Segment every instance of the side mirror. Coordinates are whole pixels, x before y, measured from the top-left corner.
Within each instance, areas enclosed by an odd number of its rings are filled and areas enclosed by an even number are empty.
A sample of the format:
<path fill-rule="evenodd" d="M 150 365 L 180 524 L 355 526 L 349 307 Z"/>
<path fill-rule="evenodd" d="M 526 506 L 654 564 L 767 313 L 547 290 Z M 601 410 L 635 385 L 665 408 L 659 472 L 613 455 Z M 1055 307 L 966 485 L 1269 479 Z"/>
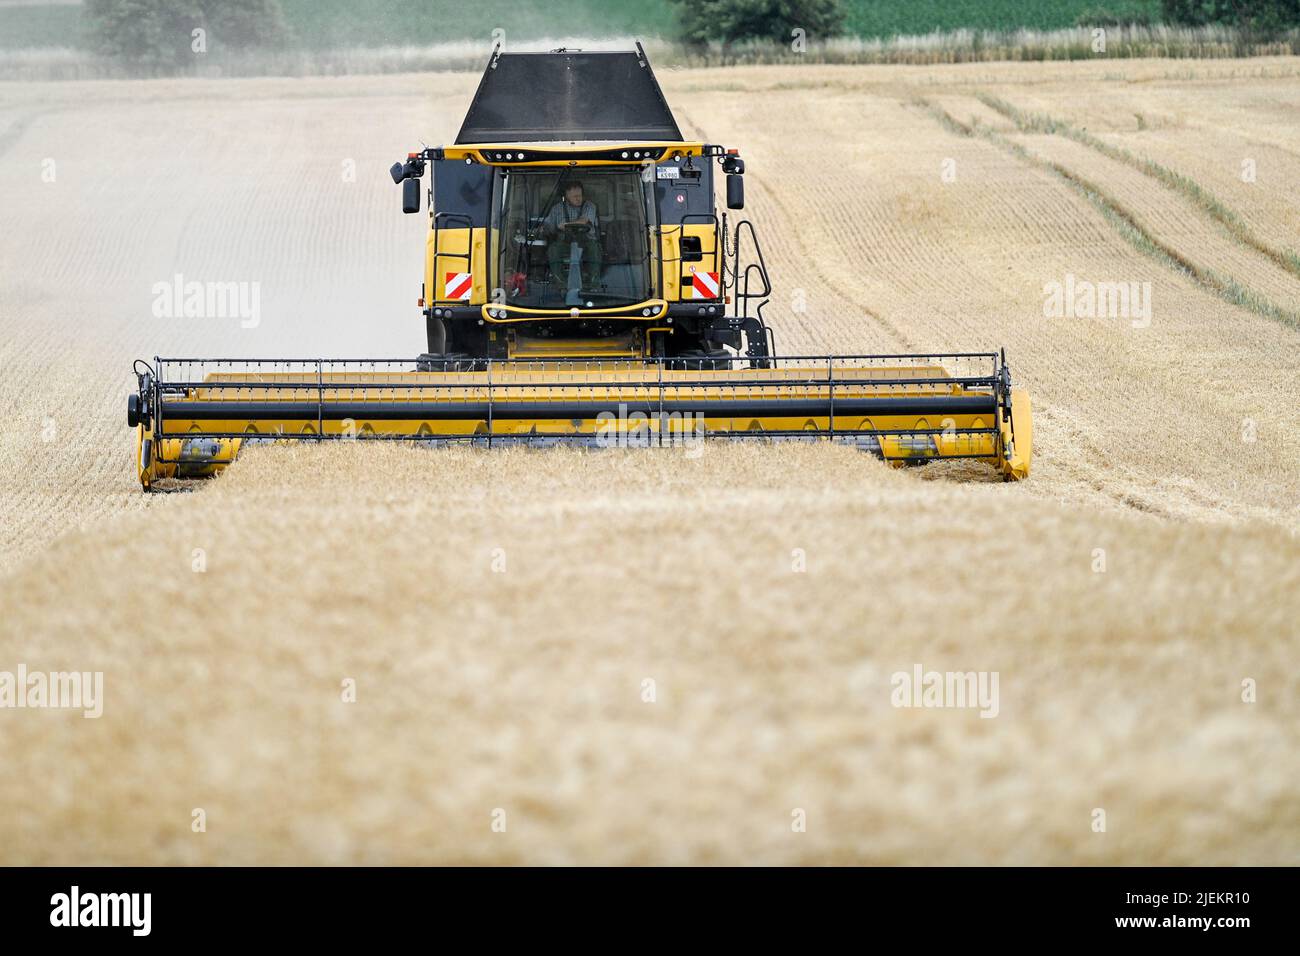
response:
<path fill-rule="evenodd" d="M 403 195 L 403 213 L 410 214 L 419 212 L 421 208 L 421 179 L 409 178 L 402 183 Z"/>
<path fill-rule="evenodd" d="M 389 171 L 394 183 L 397 184 L 401 183 L 405 177 L 406 171 L 404 166 L 401 162 L 393 164 Z"/>
<path fill-rule="evenodd" d="M 726 178 L 727 208 L 735 210 L 744 209 L 744 183 L 741 174 L 728 174 Z"/>

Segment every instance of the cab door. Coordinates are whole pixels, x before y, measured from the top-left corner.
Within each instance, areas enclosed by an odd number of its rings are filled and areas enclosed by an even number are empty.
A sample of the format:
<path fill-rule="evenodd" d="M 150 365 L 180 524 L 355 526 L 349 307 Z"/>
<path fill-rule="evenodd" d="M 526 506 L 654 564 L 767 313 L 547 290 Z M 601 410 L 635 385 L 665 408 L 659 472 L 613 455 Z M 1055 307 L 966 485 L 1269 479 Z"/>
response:
<path fill-rule="evenodd" d="M 656 212 L 661 224 L 662 246 L 662 296 L 670 302 L 716 299 L 721 296 L 721 251 L 718 239 L 718 225 L 713 203 L 712 170 L 706 157 L 678 157 L 664 162 L 655 167 L 654 191 Z"/>
<path fill-rule="evenodd" d="M 433 163 L 433 192 L 426 272 L 426 295 L 430 300 L 450 305 L 482 305 L 490 299 L 490 246 L 495 240 L 489 234 L 490 215 L 494 168 L 480 164 L 443 160 Z"/>

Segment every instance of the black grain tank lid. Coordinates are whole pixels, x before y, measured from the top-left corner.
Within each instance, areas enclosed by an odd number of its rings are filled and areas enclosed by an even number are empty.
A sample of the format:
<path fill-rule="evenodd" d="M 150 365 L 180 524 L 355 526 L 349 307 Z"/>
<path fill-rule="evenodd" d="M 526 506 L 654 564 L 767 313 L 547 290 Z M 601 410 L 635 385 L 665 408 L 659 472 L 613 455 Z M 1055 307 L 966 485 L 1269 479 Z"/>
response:
<path fill-rule="evenodd" d="M 455 143 L 459 144 L 535 142 L 540 141 L 682 141 L 682 136 L 639 42 L 635 51 L 595 52 L 559 50 L 546 53 L 493 53 Z"/>

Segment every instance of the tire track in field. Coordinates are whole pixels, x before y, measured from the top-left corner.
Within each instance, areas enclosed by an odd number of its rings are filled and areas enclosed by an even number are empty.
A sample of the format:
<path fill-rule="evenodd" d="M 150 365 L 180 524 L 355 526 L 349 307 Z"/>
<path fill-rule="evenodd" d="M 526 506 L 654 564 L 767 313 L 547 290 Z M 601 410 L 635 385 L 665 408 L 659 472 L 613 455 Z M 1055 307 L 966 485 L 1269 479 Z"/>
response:
<path fill-rule="evenodd" d="M 1199 405 L 1194 439 L 1215 462 L 1230 461 L 1231 451 L 1212 452 L 1228 429 L 1235 430 L 1242 416 L 1276 418 L 1272 408 L 1241 408 L 1219 395 L 1193 396 L 1183 386 L 1192 361 L 1149 360 L 1137 341 L 1111 335 L 1102 325 L 1039 325 L 1025 310 L 1025 275 L 1033 275 L 1034 294 L 1045 276 L 1060 275 L 1060 250 L 1085 255 L 1101 246 L 1111 262 L 1127 262 L 1125 245 L 1116 243 L 1112 225 L 1071 190 L 1064 210 L 1057 176 L 1008 174 L 999 150 L 975 137 L 971 148 L 946 154 L 941 132 L 933 142 L 887 110 L 871 109 L 851 128 L 842 113 L 862 110 L 862 104 L 821 102 L 800 119 L 809 138 L 844 160 L 834 175 L 796 178 L 787 170 L 784 188 L 803 197 L 820 213 L 817 249 L 823 260 L 835 249 L 820 237 L 835 234 L 843 222 L 872 240 L 839 250 L 858 271 L 872 270 L 884 283 L 877 292 L 890 308 L 914 316 L 910 330 L 923 334 L 927 343 L 954 343 L 992 334 L 1007 345 L 1050 426 L 1040 432 L 1040 487 L 1051 496 L 1053 490 L 1176 520 L 1266 515 L 1285 522 L 1285 504 L 1278 505 L 1261 470 L 1250 473 L 1239 496 L 1228 495 L 1227 465 L 1206 466 L 1177 447 L 1149 443 L 1148 433 L 1174 434 Z M 1204 291 L 1174 269 L 1156 285 L 1169 288 L 1189 316 L 1157 338 L 1167 355 L 1186 355 L 1185 343 L 1195 339 L 1207 303 Z M 964 172 L 956 192 L 925 192 L 915 170 L 937 167 L 943 155 L 956 155 Z M 871 127 L 896 147 L 863 152 L 852 128 Z M 1189 480 L 1220 491 L 1228 509 L 1191 500 Z M 1134 412 L 1134 398 L 1146 402 L 1145 392 L 1177 396 L 1173 403 L 1158 400 L 1145 416 Z M 1079 390 L 1080 358 L 1096 354 L 1099 334 L 1107 349 L 1098 361 L 1085 361 L 1082 370 L 1090 384 Z M 1215 339 L 1208 348 L 1237 363 L 1241 349 Z M 859 184 L 878 180 L 886 186 L 864 191 Z M 1080 427 L 1091 438 L 1086 444 L 1075 439 Z M 768 130 L 778 143 L 785 129 Z M 1041 268 L 1021 267 L 1027 256 Z M 1068 418 L 1077 428 L 1055 427 Z"/>
<path fill-rule="evenodd" d="M 1300 241 L 1300 197 L 1296 194 L 1300 180 L 1300 157 L 1253 142 L 1247 142 L 1230 132 L 1219 132 L 1201 128 L 1185 127 L 1180 129 L 1143 131 L 1132 136 L 1113 134 L 1104 138 L 1159 161 L 1209 187 L 1246 221 L 1263 241 L 1281 250 L 1294 250 Z M 1256 162 L 1256 173 L 1252 181 L 1246 174 L 1246 159 Z"/>
<path fill-rule="evenodd" d="M 1150 180 L 1126 165 L 1099 154 L 1070 139 L 1041 134 L 1030 134 L 1017 141 L 1036 155 L 1055 163 L 1092 184 L 1103 184 L 1108 202 L 1122 210 L 1149 236 L 1158 238 L 1166 250 L 1177 250 L 1179 258 L 1191 264 L 1237 302 L 1247 305 L 1254 311 L 1294 326 L 1300 319 L 1300 277 L 1259 254 L 1221 229 L 1210 217 L 1198 214 L 1179 196 L 1162 189 L 1153 189 Z"/>
<path fill-rule="evenodd" d="M 1206 314 L 1194 299 L 1214 291 L 1195 281 L 1193 273 L 1142 240 L 1139 232 L 1101 202 L 1095 186 L 1080 182 L 1014 143 L 985 129 L 974 129 L 919 97 L 912 102 L 949 133 L 988 144 L 1047 176 L 1045 182 L 1063 182 L 1101 214 L 1094 221 L 1111 245 L 1115 233 L 1170 268 L 1170 277 L 1157 279 L 1158 285 L 1185 286 L 1194 296 L 1177 300 L 1183 309 L 1177 323 L 1149 344 L 1163 347 L 1158 365 L 1142 358 L 1127 343 L 1115 342 L 1102 364 L 1079 365 L 1077 358 L 1095 353 L 1098 345 L 1069 325 L 1054 328 L 1060 344 L 1045 351 L 1046 341 L 1019 332 L 1020 344 L 1030 362 L 1034 400 L 1049 428 L 1042 430 L 1039 475 L 1052 474 L 1050 484 L 1090 489 L 1133 510 L 1175 518 L 1204 518 L 1226 512 L 1210 503 L 1216 498 L 1233 501 L 1226 513 L 1290 522 L 1290 508 L 1274 493 L 1277 471 L 1256 457 L 1245 472 L 1223 464 L 1242 454 L 1225 439 L 1224 427 L 1235 429 L 1244 416 L 1271 421 L 1280 455 L 1293 444 L 1294 423 L 1272 399 L 1248 408 L 1242 400 L 1218 391 L 1187 389 L 1187 382 L 1209 382 L 1205 357 L 1221 355 L 1225 372 L 1242 361 L 1242 346 L 1234 340 L 1239 333 L 1274 341 L 1288 334 L 1267 321 L 1254 331 L 1207 325 L 1196 317 Z M 1151 457 L 1160 445 L 1148 441 L 1149 432 L 1173 434 L 1188 427 L 1184 423 L 1196 423 L 1197 436 L 1187 438 L 1200 449 L 1200 461 L 1169 445 Z M 1273 378 L 1287 363 L 1284 350 L 1260 370 L 1262 387 L 1284 396 L 1290 386 Z M 1152 397 L 1145 423 L 1132 414 L 1134 394 L 1143 405 Z M 1082 374 L 1092 383 L 1083 393 L 1070 385 Z M 1215 491 L 1211 500 L 1199 494 L 1189 482 Z M 1065 223 L 1061 209 L 1046 211 L 1054 221 Z M 1067 248 L 1082 252 L 1088 244 L 1074 241 Z M 1235 478 L 1241 477 L 1242 494 L 1238 496 Z"/>
<path fill-rule="evenodd" d="M 1058 430 L 1048 443 L 1050 429 L 1042 433 L 1043 464 L 1051 461 L 1056 479 L 1053 484 L 1060 490 L 1059 481 L 1087 492 L 1094 492 L 1131 510 L 1174 520 L 1181 515 L 1166 507 L 1152 488 L 1152 474 L 1135 470 L 1119 490 L 1104 487 L 1101 476 L 1116 477 L 1114 463 L 1107 459 L 1104 439 L 1078 441 L 1079 429 Z M 892 262 L 898 271 L 891 277 L 899 295 L 909 297 L 908 278 L 925 277 L 926 290 L 915 294 L 919 303 L 961 301 L 961 295 L 970 293 L 970 284 L 987 280 L 987 271 L 952 259 L 962 253 L 943 239 L 949 227 L 942 219 L 930 224 L 914 223 L 903 237 L 902 258 Z M 1050 197 L 1032 192 L 1017 203 L 995 202 L 985 209 L 985 195 L 975 193 L 979 205 L 972 210 L 985 227 L 996 226 L 995 234 L 1028 236 L 1039 235 L 1042 241 L 1052 241 L 1053 225 L 1061 223 L 1060 211 L 1044 205 Z M 943 332 L 935 336 L 941 341 L 959 341 L 970 335 L 970 315 L 963 310 L 947 315 L 942 307 L 925 311 L 925 327 Z M 1044 381 L 1070 381 L 1071 367 L 1058 361 L 1059 349 L 1047 353 L 1035 348 L 1032 340 L 1019 343 L 1028 347 L 1035 376 Z M 1062 421 L 1067 413 L 1036 390 L 1035 398 L 1045 421 Z M 1007 294 L 994 283 L 981 298 L 997 302 Z M 1014 342 L 1018 335 L 1014 318 L 1000 332 Z M 933 263 L 947 263 L 944 269 L 934 270 Z M 1096 234 L 1099 240 L 1107 234 L 1104 229 Z M 1062 455 L 1064 447 L 1075 450 Z M 1076 346 L 1087 347 L 1081 340 Z"/>
<path fill-rule="evenodd" d="M 1300 256 L 1294 250 L 1276 247 L 1260 238 L 1236 211 L 1190 177 L 1147 157 L 1140 157 L 1129 150 L 1107 142 L 1061 119 L 1044 114 L 1025 112 L 1004 99 L 978 91 L 975 95 L 980 102 L 1012 122 L 1018 131 L 1024 133 L 1046 133 L 1066 137 L 1112 160 L 1123 163 L 1188 201 L 1220 226 L 1229 237 L 1271 260 L 1282 269 L 1300 277 Z"/>
<path fill-rule="evenodd" d="M 992 130 L 963 123 L 924 99 L 918 99 L 916 103 L 930 112 L 934 119 L 951 132 L 967 137 L 980 136 L 1029 164 L 1051 172 L 1068 183 L 1104 213 L 1116 226 L 1120 234 L 1140 251 L 1152 258 L 1191 277 L 1204 288 L 1230 304 L 1242 307 L 1294 329 L 1300 329 L 1300 313 L 1277 303 L 1230 277 L 1203 266 L 1172 244 L 1162 239 L 1141 217 L 1095 181 L 1058 161 L 1035 153 L 1022 144 Z"/>

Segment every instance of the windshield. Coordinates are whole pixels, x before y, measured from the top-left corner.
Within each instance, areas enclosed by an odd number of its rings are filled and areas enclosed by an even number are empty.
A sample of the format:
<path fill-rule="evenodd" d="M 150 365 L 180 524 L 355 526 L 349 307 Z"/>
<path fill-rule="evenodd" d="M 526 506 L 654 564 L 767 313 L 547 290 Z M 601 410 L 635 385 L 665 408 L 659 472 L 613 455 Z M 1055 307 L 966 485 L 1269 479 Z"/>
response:
<path fill-rule="evenodd" d="M 505 170 L 499 212 L 500 255 L 498 273 L 507 305 L 548 309 L 617 307 L 641 302 L 651 297 L 651 268 L 645 198 L 640 169 L 567 169 L 558 170 Z"/>

